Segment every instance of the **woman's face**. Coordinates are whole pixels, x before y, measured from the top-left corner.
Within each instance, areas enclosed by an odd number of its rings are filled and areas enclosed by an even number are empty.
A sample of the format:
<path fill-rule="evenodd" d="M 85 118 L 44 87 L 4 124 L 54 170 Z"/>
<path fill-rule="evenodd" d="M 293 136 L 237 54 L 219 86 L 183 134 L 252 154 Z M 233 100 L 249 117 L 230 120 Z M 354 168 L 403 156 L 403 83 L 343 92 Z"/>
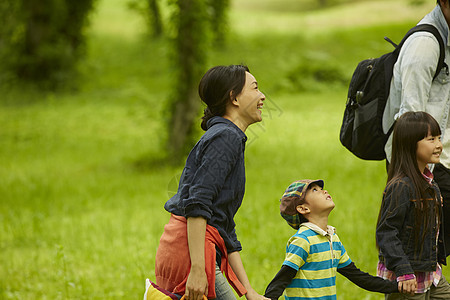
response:
<path fill-rule="evenodd" d="M 244 86 L 240 94 L 236 97 L 234 101 L 238 101 L 239 105 L 239 115 L 242 119 L 241 121 L 247 124 L 247 126 L 256 122 L 260 122 L 262 120 L 261 111 L 265 99 L 265 95 L 259 91 L 257 82 L 254 76 L 248 72 L 246 72 L 246 78 Z"/>

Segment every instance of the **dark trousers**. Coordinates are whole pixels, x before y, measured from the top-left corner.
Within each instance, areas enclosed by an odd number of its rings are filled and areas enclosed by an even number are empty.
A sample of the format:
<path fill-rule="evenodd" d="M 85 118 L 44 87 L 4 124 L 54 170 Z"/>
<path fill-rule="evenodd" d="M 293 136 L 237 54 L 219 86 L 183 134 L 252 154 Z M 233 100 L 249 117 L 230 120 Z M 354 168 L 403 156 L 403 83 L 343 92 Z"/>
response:
<path fill-rule="evenodd" d="M 444 202 L 443 208 L 444 216 L 444 228 L 445 240 L 446 256 L 450 255 L 450 170 L 441 164 L 436 164 L 434 170 L 433 169 L 435 183 L 437 183 L 441 192 Z"/>

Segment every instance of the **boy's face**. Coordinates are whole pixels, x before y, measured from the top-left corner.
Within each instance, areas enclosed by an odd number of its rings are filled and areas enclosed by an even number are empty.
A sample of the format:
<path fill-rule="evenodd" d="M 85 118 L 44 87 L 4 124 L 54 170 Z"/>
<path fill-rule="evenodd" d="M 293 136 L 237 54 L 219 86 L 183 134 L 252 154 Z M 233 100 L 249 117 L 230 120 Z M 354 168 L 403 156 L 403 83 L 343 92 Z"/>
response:
<path fill-rule="evenodd" d="M 305 197 L 305 204 L 309 209 L 311 213 L 315 214 L 319 214 L 325 212 L 329 213 L 335 206 L 335 204 L 332 199 L 331 195 L 328 194 L 327 190 L 323 190 L 320 186 L 316 184 L 311 184 L 306 192 Z"/>

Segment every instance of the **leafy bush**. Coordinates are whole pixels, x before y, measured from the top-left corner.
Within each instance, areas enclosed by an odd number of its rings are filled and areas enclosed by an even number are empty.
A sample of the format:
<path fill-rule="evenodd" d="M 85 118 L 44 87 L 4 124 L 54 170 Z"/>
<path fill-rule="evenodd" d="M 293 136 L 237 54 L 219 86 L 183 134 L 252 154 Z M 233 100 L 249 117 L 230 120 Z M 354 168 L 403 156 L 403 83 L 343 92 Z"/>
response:
<path fill-rule="evenodd" d="M 4 74 L 2 79 L 16 79 L 27 82 L 37 82 L 42 86 L 54 87 L 63 82 L 67 82 L 74 70 L 82 51 L 84 37 L 83 30 L 86 24 L 88 12 L 92 9 L 94 0 L 65 1 L 47 0 L 40 1 L 26 0 L 4 0 L 0 5 L 0 17 L 5 20 L 7 25 L 0 28 L 0 58 Z"/>
<path fill-rule="evenodd" d="M 292 92 L 315 91 L 329 87 L 335 87 L 347 85 L 349 79 L 347 74 L 342 71 L 338 63 L 333 63 L 332 59 L 326 55 L 315 54 L 303 57 L 300 62 L 287 72 L 285 81 L 284 82 L 284 88 Z"/>

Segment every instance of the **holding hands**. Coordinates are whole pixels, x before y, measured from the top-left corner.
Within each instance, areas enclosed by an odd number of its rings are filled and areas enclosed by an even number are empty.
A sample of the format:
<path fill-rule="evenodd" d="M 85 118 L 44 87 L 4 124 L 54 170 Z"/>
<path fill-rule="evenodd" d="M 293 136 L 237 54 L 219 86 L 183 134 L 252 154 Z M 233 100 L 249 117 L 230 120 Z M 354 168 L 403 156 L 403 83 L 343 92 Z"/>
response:
<path fill-rule="evenodd" d="M 415 278 L 413 279 L 401 281 L 398 282 L 398 291 L 404 294 L 414 295 L 417 288 L 417 282 Z"/>
<path fill-rule="evenodd" d="M 248 294 L 245 294 L 247 300 L 270 300 L 270 299 L 263 296 L 259 294 L 254 290 L 253 289 L 249 289 L 247 293 Z"/>

